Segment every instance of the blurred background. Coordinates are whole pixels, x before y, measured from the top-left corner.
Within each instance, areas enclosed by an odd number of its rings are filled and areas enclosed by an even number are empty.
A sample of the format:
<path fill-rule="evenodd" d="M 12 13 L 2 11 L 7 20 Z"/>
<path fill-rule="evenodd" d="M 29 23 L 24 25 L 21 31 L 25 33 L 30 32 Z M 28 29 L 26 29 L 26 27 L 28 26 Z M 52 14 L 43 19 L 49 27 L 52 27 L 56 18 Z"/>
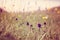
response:
<path fill-rule="evenodd" d="M 4 9 L 9 12 L 18 12 L 23 11 L 21 12 L 25 11 L 24 12 L 30 11 L 34 11 L 39 9 L 42 10 L 48 9 L 56 6 L 60 6 L 60 0 L 0 0 L 0 7 Z"/>

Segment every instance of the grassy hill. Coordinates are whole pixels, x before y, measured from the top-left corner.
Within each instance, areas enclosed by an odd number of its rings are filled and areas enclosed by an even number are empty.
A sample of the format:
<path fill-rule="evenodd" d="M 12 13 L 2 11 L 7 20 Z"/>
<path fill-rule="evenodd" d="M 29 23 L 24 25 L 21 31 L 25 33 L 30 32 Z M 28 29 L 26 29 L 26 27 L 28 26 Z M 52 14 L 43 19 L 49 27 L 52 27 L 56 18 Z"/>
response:
<path fill-rule="evenodd" d="M 60 9 L 59 9 L 60 7 L 55 7 L 44 11 L 33 11 L 33 12 L 24 12 L 23 14 L 22 12 L 16 13 L 13 12 L 13 13 L 10 13 L 2 10 L 2 12 L 0 12 L 0 40 L 51 40 L 52 39 L 52 40 L 57 40 L 57 39 L 60 40 L 59 38 L 60 37 L 60 32 L 59 31 L 60 30 L 60 15 L 59 14 L 60 14 Z M 40 28 L 38 24 L 40 24 Z M 56 36 L 56 35 L 59 35 L 59 36 Z M 59 12 L 56 12 L 59 11 Z M 55 35 L 55 34 L 57 34 Z M 56 8 L 56 9 L 55 9 Z M 28 23 L 28 24 L 27 24 Z M 53 36 L 52 35 L 53 35 Z"/>

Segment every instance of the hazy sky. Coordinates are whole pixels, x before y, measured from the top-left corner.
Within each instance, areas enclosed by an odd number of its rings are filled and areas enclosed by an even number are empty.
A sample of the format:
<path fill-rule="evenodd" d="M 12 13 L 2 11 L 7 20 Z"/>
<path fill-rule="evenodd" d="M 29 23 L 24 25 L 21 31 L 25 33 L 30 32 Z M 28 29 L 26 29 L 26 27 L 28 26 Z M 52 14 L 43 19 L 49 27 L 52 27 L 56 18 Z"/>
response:
<path fill-rule="evenodd" d="M 27 11 L 31 11 L 36 10 L 40 7 L 41 10 L 44 10 L 45 8 L 49 8 L 53 7 L 58 6 L 60 5 L 60 0 L 0 0 L 0 6 L 4 8 L 4 6 L 6 10 L 11 11 L 24 11 L 22 10 Z"/>

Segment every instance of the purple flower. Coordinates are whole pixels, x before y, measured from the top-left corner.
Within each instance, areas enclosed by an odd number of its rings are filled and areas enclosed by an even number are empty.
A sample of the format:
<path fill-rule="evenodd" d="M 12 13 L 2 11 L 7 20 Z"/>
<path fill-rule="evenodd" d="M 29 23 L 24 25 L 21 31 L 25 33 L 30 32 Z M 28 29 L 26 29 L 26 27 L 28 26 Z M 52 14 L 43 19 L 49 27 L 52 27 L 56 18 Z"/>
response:
<path fill-rule="evenodd" d="M 40 22 L 38 25 L 39 29 L 41 26 Z"/>

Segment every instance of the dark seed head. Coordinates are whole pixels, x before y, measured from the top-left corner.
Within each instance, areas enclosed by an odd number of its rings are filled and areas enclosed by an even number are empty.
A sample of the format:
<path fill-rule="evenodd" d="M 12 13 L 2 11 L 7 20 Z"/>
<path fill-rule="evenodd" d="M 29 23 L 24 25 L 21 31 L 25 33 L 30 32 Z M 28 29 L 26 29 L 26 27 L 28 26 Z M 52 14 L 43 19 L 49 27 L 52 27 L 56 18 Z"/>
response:
<path fill-rule="evenodd" d="M 29 25 L 29 22 L 27 22 L 27 25 Z"/>
<path fill-rule="evenodd" d="M 15 19 L 18 20 L 18 18 Z"/>
<path fill-rule="evenodd" d="M 0 12 L 1 14 L 2 10 L 0 7 Z"/>
<path fill-rule="evenodd" d="M 44 22 L 44 25 L 46 25 L 46 22 Z"/>
<path fill-rule="evenodd" d="M 32 27 L 33 27 L 33 25 L 29 25 Z"/>

